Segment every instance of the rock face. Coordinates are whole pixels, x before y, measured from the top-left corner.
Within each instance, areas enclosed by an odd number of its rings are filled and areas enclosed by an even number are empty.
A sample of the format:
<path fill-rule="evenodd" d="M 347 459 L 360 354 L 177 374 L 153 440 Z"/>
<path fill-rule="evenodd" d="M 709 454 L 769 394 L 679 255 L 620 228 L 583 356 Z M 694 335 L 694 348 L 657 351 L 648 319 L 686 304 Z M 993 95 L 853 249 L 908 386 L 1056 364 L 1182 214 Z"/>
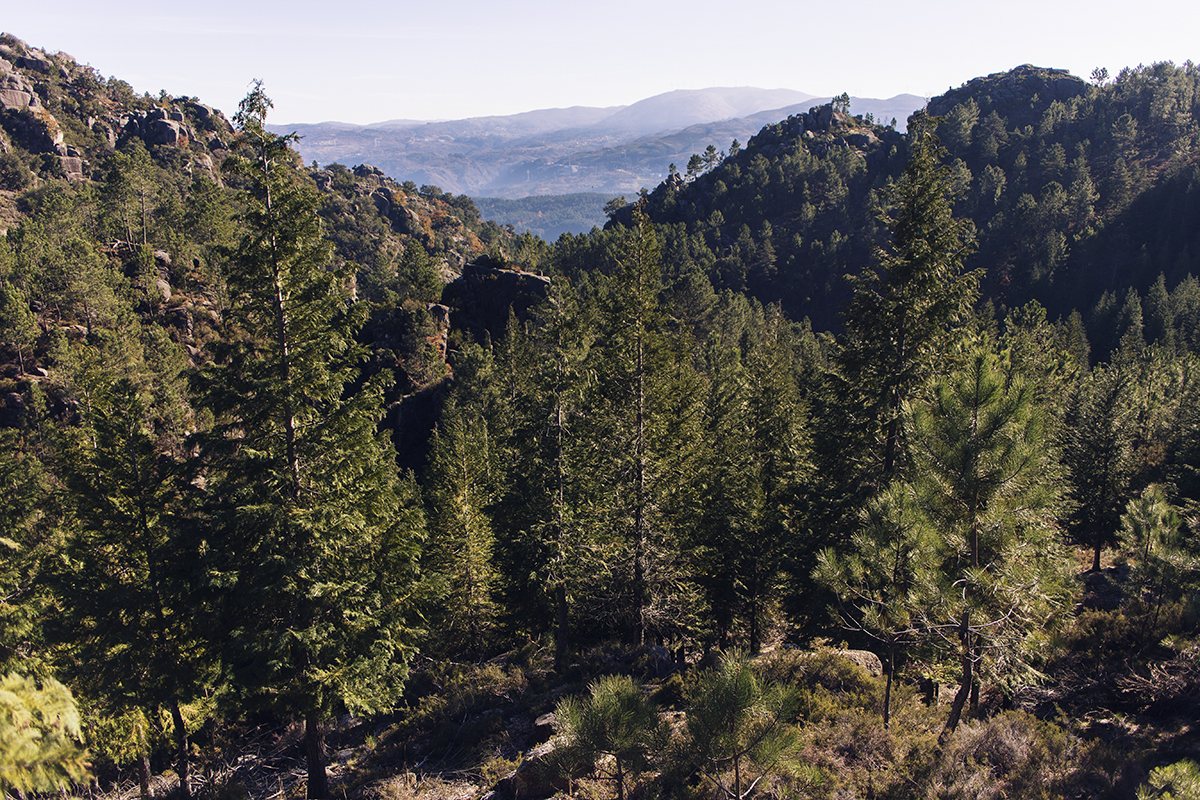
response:
<path fill-rule="evenodd" d="M 4 109 L 21 110 L 40 106 L 40 100 L 33 87 L 22 74 L 14 70 L 14 65 L 4 58 L 0 58 L 0 108 Z"/>
<path fill-rule="evenodd" d="M 493 791 L 484 796 L 486 800 L 524 800 L 528 798 L 543 798 L 552 796 L 568 789 L 568 780 L 551 764 L 555 748 L 555 739 L 531 749 L 518 768 L 512 773 L 498 783 Z"/>
<path fill-rule="evenodd" d="M 132 113 L 123 118 L 125 132 L 143 139 L 149 145 L 166 145 L 185 146 L 194 136 L 194 132 L 183 123 L 183 114 L 177 110 L 154 107 L 147 111 Z"/>
<path fill-rule="evenodd" d="M 865 669 L 868 673 L 874 677 L 879 677 L 883 675 L 883 667 L 882 662 L 878 655 L 869 651 L 861 650 L 841 650 L 837 653 L 842 656 Z"/>
<path fill-rule="evenodd" d="M 443 303 L 458 308 L 454 321 L 455 327 L 466 327 L 478 333 L 486 331 L 494 341 L 503 336 L 508 324 L 510 310 L 520 320 L 528 319 L 530 310 L 548 297 L 551 283 L 549 278 L 498 265 L 485 257 L 463 267 L 462 276 L 447 286 L 443 294 Z"/>

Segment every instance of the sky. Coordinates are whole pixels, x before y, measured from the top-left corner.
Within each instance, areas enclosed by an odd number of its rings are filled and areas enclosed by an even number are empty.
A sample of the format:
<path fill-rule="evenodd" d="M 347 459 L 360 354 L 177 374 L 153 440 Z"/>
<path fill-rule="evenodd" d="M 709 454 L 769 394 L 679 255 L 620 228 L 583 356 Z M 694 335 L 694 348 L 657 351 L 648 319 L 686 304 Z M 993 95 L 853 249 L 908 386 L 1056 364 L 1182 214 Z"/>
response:
<path fill-rule="evenodd" d="M 1131 0 L 966 2 L 959 0 L 860 0 L 854 3 L 794 0 L 299 0 L 204 0 L 184 3 L 159 0 L 0 0 L 0 29 L 50 52 L 63 51 L 100 72 L 129 82 L 137 92 L 192 96 L 231 115 L 257 78 L 275 104 L 269 121 L 279 124 L 337 121 L 359 124 L 396 119 L 456 119 L 576 106 L 618 107 L 671 90 L 731 86 L 795 89 L 812 95 L 887 98 L 904 93 L 930 97 L 977 77 L 1024 64 L 1063 68 L 1085 79 L 1099 66 L 1115 76 L 1124 66 L 1200 59 L 1200 4 L 1192 0 Z"/>

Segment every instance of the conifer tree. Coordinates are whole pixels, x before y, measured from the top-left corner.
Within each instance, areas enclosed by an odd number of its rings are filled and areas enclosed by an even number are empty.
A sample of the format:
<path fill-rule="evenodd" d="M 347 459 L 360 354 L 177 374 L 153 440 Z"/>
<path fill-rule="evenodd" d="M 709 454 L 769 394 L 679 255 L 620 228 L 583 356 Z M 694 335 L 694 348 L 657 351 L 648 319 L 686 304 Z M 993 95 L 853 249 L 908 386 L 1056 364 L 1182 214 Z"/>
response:
<path fill-rule="evenodd" d="M 864 633 L 883 646 L 887 655 L 887 674 L 883 705 L 884 728 L 890 727 L 891 696 L 899 655 L 922 634 L 921 612 L 928 597 L 929 571 L 934 551 L 934 532 L 919 506 L 913 485 L 897 480 L 870 502 L 861 513 L 860 528 L 853 538 L 851 551 L 842 557 L 831 547 L 820 555 L 817 575 L 833 589 L 842 605 L 841 622 L 846 629 Z"/>
<path fill-rule="evenodd" d="M 31 355 L 39 334 L 36 318 L 31 309 L 26 295 L 17 284 L 0 276 L 0 339 L 13 348 L 16 352 L 19 367 L 24 373 L 26 357 Z"/>
<path fill-rule="evenodd" d="M 702 673 L 687 712 L 683 751 L 726 800 L 745 800 L 796 743 L 796 733 L 787 722 L 795 707 L 796 693 L 792 689 L 760 680 L 743 654 L 735 650 L 724 653 L 716 667 Z"/>
<path fill-rule="evenodd" d="M 494 485 L 491 474 L 492 448 L 487 422 L 475 409 L 462 408 L 452 403 L 444 411 L 434 434 L 424 493 L 429 505 L 429 539 L 422 568 L 441 579 L 443 588 L 437 616 L 439 633 L 450 652 L 480 656 L 492 635 L 498 611 L 494 599 L 497 577 L 493 557 L 495 541 L 488 508 L 491 504 Z"/>
<path fill-rule="evenodd" d="M 1062 457 L 1074 506 L 1068 523 L 1076 541 L 1090 545 L 1093 553 L 1091 571 L 1100 571 L 1103 549 L 1117 542 L 1120 516 L 1131 492 L 1130 486 L 1135 470 L 1133 447 L 1137 431 L 1129 397 L 1131 391 L 1128 365 L 1099 365 L 1082 379 L 1068 400 L 1062 437 Z"/>
<path fill-rule="evenodd" d="M 619 800 L 625 800 L 627 780 L 633 779 L 646 770 L 655 754 L 662 749 L 668 732 L 666 726 L 660 721 L 652 704 L 628 676 L 609 675 L 590 684 L 587 698 L 571 698 L 559 703 L 555 711 L 555 727 L 561 743 L 555 754 L 558 760 L 571 772 L 580 766 L 589 771 L 601 771 L 612 781 Z"/>
<path fill-rule="evenodd" d="M 205 618 L 195 566 L 200 562 L 197 542 L 183 521 L 179 468 L 169 452 L 163 452 L 145 391 L 125 377 L 110 388 L 97 391 L 87 429 L 66 459 L 70 495 L 78 524 L 68 539 L 61 577 L 62 637 L 70 643 L 79 677 L 95 697 L 117 713 L 133 711 L 154 718 L 164 708 L 172 718 L 181 798 L 190 798 L 188 730 L 182 707 L 211 687 L 213 658 L 205 644 L 200 622 Z"/>
<path fill-rule="evenodd" d="M 46 498 L 49 494 L 45 468 L 22 433 L 13 429 L 0 429 L 0 672 L 6 673 L 19 668 L 27 672 L 34 658 L 33 643 L 37 640 L 45 602 L 38 589 L 42 586 L 40 562 L 50 550 L 47 526 L 48 511 Z"/>
<path fill-rule="evenodd" d="M 358 382 L 363 350 L 354 340 L 366 309 L 348 300 L 346 273 L 329 269 L 330 247 L 321 235 L 314 192 L 302 184 L 287 137 L 273 136 L 264 126 L 270 102 L 258 83 L 238 110 L 241 154 L 230 165 L 248 179 L 246 234 L 226 266 L 230 297 L 228 343 L 196 379 L 201 399 L 217 421 L 205 444 L 212 474 L 211 495 L 218 507 L 214 551 L 222 557 L 214 579 L 223 586 L 229 628 L 227 658 L 248 694 L 276 712 L 304 719 L 308 766 L 308 797 L 323 798 L 329 793 L 323 753 L 323 724 L 339 706 L 364 712 L 388 707 L 405 675 L 412 636 L 405 599 L 412 591 L 423 518 L 399 478 L 392 444 L 376 430 L 381 416 L 382 376 Z"/>
<path fill-rule="evenodd" d="M 743 338 L 744 358 L 739 347 L 723 347 L 715 340 L 708 347 L 708 395 L 705 437 L 707 447 L 699 480 L 702 511 L 695 533 L 697 566 L 720 642 L 726 640 L 736 614 L 745 621 L 748 651 L 756 654 L 761 647 L 763 626 L 787 553 L 794 548 L 799 519 L 799 485 L 809 466 L 809 446 L 804 428 L 806 413 L 795 383 L 792 336 L 779 309 L 757 310 Z"/>
<path fill-rule="evenodd" d="M 600 390 L 601 407 L 594 412 L 603 428 L 597 432 L 606 443 L 606 470 L 610 483 L 609 514 L 618 537 L 624 542 L 629 598 L 623 605 L 634 640 L 643 645 L 655 633 L 651 619 L 652 607 L 666 598 L 652 594 L 652 586 L 666 577 L 668 541 L 658 493 L 663 475 L 655 446 L 655 425 L 669 425 L 656 403 L 664 396 L 667 350 L 662 309 L 659 302 L 661 283 L 660 247 L 654 228 L 639 208 L 634 211 L 634 226 L 627 231 L 618 256 L 617 269 L 605 285 L 600 303 L 598 340 L 604 345 L 597 350 L 604 382 Z"/>
<path fill-rule="evenodd" d="M 590 409 L 597 380 L 587 360 L 596 334 L 592 316 L 572 288 L 556 280 L 546 303 L 534 310 L 534 318 L 526 328 L 511 324 L 504 339 L 497 344 L 497 374 L 506 392 L 501 404 L 509 415 L 507 451 L 510 477 L 497 512 L 506 531 L 502 557 L 507 572 L 511 614 L 551 616 L 554 633 L 556 669 L 565 669 L 574 634 L 574 605 L 586 599 L 588 585 L 604 580 L 607 573 L 598 536 L 598 515 L 594 511 L 604 491 L 595 479 L 599 451 L 592 435 Z M 548 600 L 553 610 L 543 610 Z"/>
<path fill-rule="evenodd" d="M 963 272 L 963 261 L 975 248 L 973 223 L 953 216 L 954 170 L 942 161 L 947 155 L 934 132 L 938 120 L 918 112 L 909 123 L 910 158 L 901 179 L 889 187 L 878 219 L 889 229 L 888 239 L 874 248 L 874 266 L 849 279 L 854 293 L 842 319 L 845 331 L 834 352 L 818 401 L 815 454 L 818 463 L 817 518 L 814 523 L 825 543 L 842 549 L 852 535 L 861 509 L 893 481 L 905 479 L 910 462 L 903 421 L 905 404 L 926 395 L 931 379 L 951 365 L 977 295 L 978 274 Z M 798 559 L 805 573 L 811 571 L 811 560 Z"/>
<path fill-rule="evenodd" d="M 912 404 L 912 433 L 915 459 L 914 482 L 922 511 L 938 534 L 931 562 L 937 565 L 935 603 L 927 612 L 926 628 L 956 650 L 960 668 L 960 685 L 941 737 L 942 742 L 957 728 L 968 697 L 975 694 L 979 670 L 990 667 L 996 674 L 1018 671 L 1039 633 L 1054 621 L 1056 610 L 1064 599 L 1065 563 L 1054 522 L 1061 493 L 1041 411 L 1033 402 L 1033 390 L 1018 377 L 1006 380 L 987 344 L 980 344 L 962 368 L 938 382 L 931 400 Z"/>
<path fill-rule="evenodd" d="M 836 358 L 842 383 L 840 402 L 850 401 L 856 435 L 864 438 L 867 451 L 854 454 L 866 462 L 858 465 L 859 477 L 877 490 L 895 477 L 904 460 L 902 405 L 917 396 L 943 363 L 955 328 L 966 319 L 977 295 L 978 275 L 962 271 L 963 261 L 974 249 L 974 228 L 969 220 L 953 217 L 953 170 L 940 160 L 946 155 L 934 132 L 936 121 L 919 112 L 908 126 L 911 155 L 902 178 L 891 188 L 879 220 L 890 230 L 889 240 L 875 248 L 876 266 L 851 279 L 854 295 L 844 315 L 845 339 Z"/>

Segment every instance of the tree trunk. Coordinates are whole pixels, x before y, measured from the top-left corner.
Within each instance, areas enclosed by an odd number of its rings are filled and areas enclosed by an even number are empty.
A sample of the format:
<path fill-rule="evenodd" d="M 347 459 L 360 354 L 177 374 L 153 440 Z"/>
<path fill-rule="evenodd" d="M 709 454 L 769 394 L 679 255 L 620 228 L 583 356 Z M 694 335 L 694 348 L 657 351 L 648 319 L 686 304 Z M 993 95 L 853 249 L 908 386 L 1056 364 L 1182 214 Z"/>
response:
<path fill-rule="evenodd" d="M 323 800 L 329 796 L 328 781 L 324 759 L 324 732 L 316 713 L 309 713 L 305 719 L 305 735 L 308 775 L 306 797 L 310 800 Z"/>
<path fill-rule="evenodd" d="M 974 668 L 973 650 L 970 633 L 970 612 L 966 611 L 961 624 L 962 647 L 961 662 L 962 676 L 959 688 L 953 702 L 950 715 L 938 739 L 938 748 L 942 747 L 951 734 L 955 731 L 960 720 L 974 681 L 973 666 Z"/>
<path fill-rule="evenodd" d="M 568 651 L 569 620 L 566 584 L 560 583 L 555 590 L 555 598 L 557 609 L 557 625 L 555 647 L 555 668 L 557 672 L 565 671 Z"/>
<path fill-rule="evenodd" d="M 750 600 L 748 605 L 749 621 L 749 647 L 751 655 L 757 655 L 761 652 L 760 630 L 759 623 L 760 611 L 759 607 L 760 599 L 759 574 L 757 559 L 754 559 L 751 571 L 751 578 L 749 590 Z"/>
<path fill-rule="evenodd" d="M 151 778 L 151 773 L 148 758 L 146 752 L 141 752 L 138 756 L 138 774 L 141 800 L 148 800 L 152 797 L 150 784 Z"/>
<path fill-rule="evenodd" d="M 895 646 L 894 642 L 889 642 L 888 655 L 887 677 L 885 686 L 885 690 L 883 710 L 883 724 L 886 731 L 890 728 L 890 702 L 893 679 L 895 668 Z"/>
<path fill-rule="evenodd" d="M 635 459 L 636 474 L 635 479 L 634 546 L 634 588 L 637 610 L 638 644 L 643 647 L 646 643 L 646 612 L 648 602 L 644 563 L 646 543 L 646 482 L 647 462 L 646 452 L 645 381 L 642 344 L 639 337 L 636 355 L 637 375 L 636 406 Z"/>
<path fill-rule="evenodd" d="M 177 772 L 179 780 L 179 789 L 180 797 L 184 800 L 191 800 L 188 743 L 186 727 L 177 700 L 171 699 L 171 711 L 174 727 L 177 761 Z"/>
<path fill-rule="evenodd" d="M 562 572 L 558 577 L 559 582 L 555 590 L 555 599 L 557 610 L 557 621 L 555 659 L 555 670 L 561 673 L 565 669 L 569 643 L 569 614 L 567 588 L 566 583 L 564 513 L 565 501 L 565 450 L 563 438 L 565 426 L 562 397 L 558 394 L 555 406 L 555 457 L 556 479 L 555 509 L 556 537 L 559 560 L 563 563 Z M 559 373 L 561 377 L 561 360 Z"/>

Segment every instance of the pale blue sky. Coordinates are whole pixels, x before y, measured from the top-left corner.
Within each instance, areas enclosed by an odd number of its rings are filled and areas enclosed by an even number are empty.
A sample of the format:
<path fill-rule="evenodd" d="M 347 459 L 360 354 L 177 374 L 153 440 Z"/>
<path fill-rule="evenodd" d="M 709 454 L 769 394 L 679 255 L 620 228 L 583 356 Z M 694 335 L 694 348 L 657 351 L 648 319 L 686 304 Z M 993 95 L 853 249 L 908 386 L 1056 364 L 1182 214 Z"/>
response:
<path fill-rule="evenodd" d="M 794 89 L 819 96 L 847 92 L 855 96 L 884 98 L 903 93 L 933 96 L 974 77 L 1027 63 L 1065 68 L 1084 78 L 1100 65 L 1115 75 L 1121 67 L 1166 60 L 1200 60 L 1200 2 L 1177 0 L 1067 2 L 1020 0 L 987 4 L 945 0 L 861 0 L 851 3 L 768 0 L 605 0 L 601 3 L 566 0 L 295 0 L 291 2 L 212 0 L 173 3 L 162 0 L 0 0 L 0 28 L 48 51 L 61 50 L 144 91 L 194 96 L 231 114 L 253 79 L 262 79 L 275 104 L 273 123 L 336 121 L 362 123 L 400 118 L 426 119 L 508 114 L 550 107 L 623 105 L 673 89 L 736 85 Z"/>

